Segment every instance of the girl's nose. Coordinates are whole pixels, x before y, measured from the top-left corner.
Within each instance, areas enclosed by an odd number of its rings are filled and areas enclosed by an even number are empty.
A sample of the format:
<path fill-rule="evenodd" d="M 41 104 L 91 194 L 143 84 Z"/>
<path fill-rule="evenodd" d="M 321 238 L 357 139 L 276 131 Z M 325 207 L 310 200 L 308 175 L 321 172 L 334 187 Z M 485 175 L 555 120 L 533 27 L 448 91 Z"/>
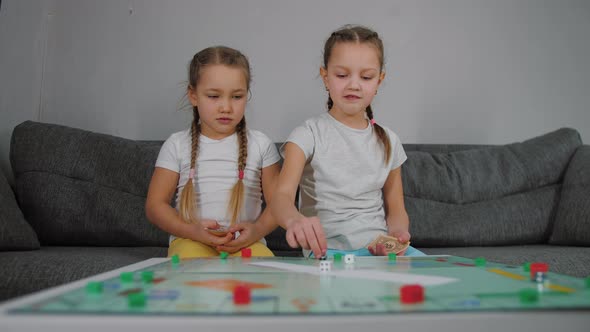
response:
<path fill-rule="evenodd" d="M 349 82 L 349 83 L 348 87 L 353 90 L 360 90 L 360 84 L 359 79 L 355 78 L 351 78 Z"/>
<path fill-rule="evenodd" d="M 219 106 L 219 110 L 222 112 L 231 112 L 232 108 L 231 107 L 231 103 L 229 100 L 225 99 L 223 99 L 220 104 Z"/>

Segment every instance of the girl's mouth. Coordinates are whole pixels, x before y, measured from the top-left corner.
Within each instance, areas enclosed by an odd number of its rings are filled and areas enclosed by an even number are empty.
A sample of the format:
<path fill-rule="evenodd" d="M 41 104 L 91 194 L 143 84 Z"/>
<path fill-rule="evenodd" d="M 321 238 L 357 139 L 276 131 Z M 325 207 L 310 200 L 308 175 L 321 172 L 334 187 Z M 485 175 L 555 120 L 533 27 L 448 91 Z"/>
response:
<path fill-rule="evenodd" d="M 227 124 L 231 123 L 232 120 L 229 118 L 218 118 L 217 121 L 223 124 Z"/>

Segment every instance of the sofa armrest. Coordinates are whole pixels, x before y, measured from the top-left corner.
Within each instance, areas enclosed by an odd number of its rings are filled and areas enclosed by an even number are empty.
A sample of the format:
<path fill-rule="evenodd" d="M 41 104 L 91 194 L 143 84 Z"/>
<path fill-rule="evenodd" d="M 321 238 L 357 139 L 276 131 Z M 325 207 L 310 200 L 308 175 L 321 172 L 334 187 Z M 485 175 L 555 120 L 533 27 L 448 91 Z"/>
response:
<path fill-rule="evenodd" d="M 590 246 L 590 145 L 581 145 L 575 152 L 566 170 L 563 181 L 561 193 L 552 233 L 549 240 L 550 244 L 573 245 Z"/>

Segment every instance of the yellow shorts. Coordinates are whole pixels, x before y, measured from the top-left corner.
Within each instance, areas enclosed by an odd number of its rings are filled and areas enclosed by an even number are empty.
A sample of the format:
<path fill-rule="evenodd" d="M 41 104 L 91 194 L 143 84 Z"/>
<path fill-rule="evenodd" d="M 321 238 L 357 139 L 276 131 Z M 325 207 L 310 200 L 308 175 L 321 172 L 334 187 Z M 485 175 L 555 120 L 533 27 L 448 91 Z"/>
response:
<path fill-rule="evenodd" d="M 219 255 L 218 251 L 212 247 L 189 239 L 177 238 L 170 243 L 168 253 L 168 257 L 175 255 L 177 255 L 181 258 L 210 257 Z M 267 257 L 273 257 L 273 252 L 260 242 L 256 242 L 248 247 L 252 252 L 252 256 Z M 241 252 L 237 251 L 229 256 L 241 256 Z"/>

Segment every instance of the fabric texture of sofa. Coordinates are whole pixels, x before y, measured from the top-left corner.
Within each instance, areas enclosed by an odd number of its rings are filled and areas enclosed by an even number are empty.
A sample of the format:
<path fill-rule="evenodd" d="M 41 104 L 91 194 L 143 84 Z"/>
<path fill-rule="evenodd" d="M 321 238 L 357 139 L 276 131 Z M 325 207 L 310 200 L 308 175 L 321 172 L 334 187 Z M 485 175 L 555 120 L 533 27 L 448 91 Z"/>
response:
<path fill-rule="evenodd" d="M 0 267 L 0 301 L 117 268 L 153 257 L 165 257 L 167 250 L 167 235 L 147 221 L 144 211 L 145 196 L 162 141 L 136 141 L 58 125 L 27 121 L 14 128 L 10 149 L 10 159 L 14 176 L 14 188 L 10 187 L 4 175 L 0 173 Z M 411 219 L 412 245 L 429 254 L 448 254 L 518 265 L 539 260 L 550 264 L 550 271 L 581 277 L 590 276 L 590 146 L 582 144 L 579 134 L 573 129 L 564 128 L 523 142 L 504 145 L 452 145 L 404 144 L 409 160 L 402 166 L 406 207 Z M 283 229 L 278 228 L 266 237 L 269 248 L 278 256 L 299 256 L 301 251 L 287 246 Z"/>

